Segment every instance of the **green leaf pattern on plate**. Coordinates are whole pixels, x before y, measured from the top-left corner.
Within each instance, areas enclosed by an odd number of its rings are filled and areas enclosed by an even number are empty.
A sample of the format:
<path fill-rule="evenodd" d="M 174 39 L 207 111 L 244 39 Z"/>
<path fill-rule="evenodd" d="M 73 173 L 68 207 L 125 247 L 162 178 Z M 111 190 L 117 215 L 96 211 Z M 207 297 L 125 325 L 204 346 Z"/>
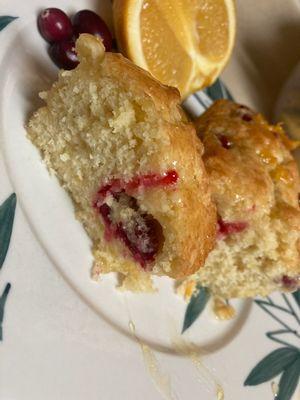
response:
<path fill-rule="evenodd" d="M 8 249 L 11 237 L 15 211 L 16 205 L 16 195 L 12 194 L 0 207 L 0 269 L 2 268 Z"/>
<path fill-rule="evenodd" d="M 257 385 L 272 379 L 277 375 L 282 374 L 279 383 L 279 390 L 275 400 L 290 400 L 292 397 L 298 385 L 300 376 L 300 348 L 288 342 L 285 338 L 286 335 L 292 335 L 299 340 L 300 334 L 298 331 L 300 324 L 300 318 L 299 314 L 300 306 L 300 289 L 289 296 L 285 294 L 281 294 L 282 298 L 284 302 L 284 306 L 276 303 L 269 297 L 263 300 L 255 300 L 255 303 L 281 326 L 281 329 L 275 330 L 265 334 L 271 340 L 277 343 L 283 344 L 287 347 L 280 348 L 272 352 L 256 365 L 250 373 L 243 385 Z M 289 314 L 293 319 L 297 328 L 289 326 L 281 317 L 278 313 Z M 291 303 L 293 297 L 298 309 Z"/>
<path fill-rule="evenodd" d="M 276 397 L 276 400 L 290 400 L 295 392 L 296 389 L 299 381 L 300 373 L 300 356 L 298 356 L 297 360 L 296 360 L 287 368 L 285 370 L 281 377 L 279 384 L 279 389 L 278 393 Z"/>
<path fill-rule="evenodd" d="M 16 195 L 12 194 L 0 207 L 0 270 L 4 263 L 10 243 L 15 213 L 16 203 Z M 11 284 L 7 283 L 3 292 L 0 298 L 0 341 L 4 340 L 3 339 L 3 331 L 2 326 L 4 315 L 4 311 L 6 303 L 7 297 L 11 288 Z"/>
<path fill-rule="evenodd" d="M 2 325 L 4 317 L 4 313 L 6 301 L 11 288 L 11 284 L 9 283 L 7 283 L 3 292 L 0 298 L 0 341 L 4 340 L 3 339 L 3 329 Z"/>
<path fill-rule="evenodd" d="M 182 331 L 182 333 L 186 331 L 194 322 L 197 319 L 204 309 L 209 299 L 210 295 L 209 291 L 206 287 L 197 286 L 197 288 L 193 294 L 191 298 L 185 313 L 184 321 Z"/>
<path fill-rule="evenodd" d="M 13 21 L 19 17 L 7 16 L 0 16 L 0 31 L 2 30 L 9 24 Z"/>
<path fill-rule="evenodd" d="M 250 386 L 257 385 L 270 380 L 278 375 L 284 371 L 287 367 L 295 362 L 300 356 L 300 351 L 296 349 L 288 347 L 284 347 L 275 350 L 268 355 L 256 365 L 247 378 L 244 384 Z"/>
<path fill-rule="evenodd" d="M 292 294 L 300 309 L 300 290 L 299 290 L 293 293 Z"/>
<path fill-rule="evenodd" d="M 19 17 L 12 17 L 9 15 L 1 15 L 0 18 L 0 31 L 5 28 L 5 27 Z"/>

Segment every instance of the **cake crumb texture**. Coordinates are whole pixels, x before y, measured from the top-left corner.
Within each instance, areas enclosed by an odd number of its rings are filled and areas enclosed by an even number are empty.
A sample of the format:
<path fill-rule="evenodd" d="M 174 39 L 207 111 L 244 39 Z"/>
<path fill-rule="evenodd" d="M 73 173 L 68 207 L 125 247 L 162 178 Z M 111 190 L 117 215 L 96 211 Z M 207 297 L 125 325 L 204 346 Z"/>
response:
<path fill-rule="evenodd" d="M 245 107 L 226 100 L 219 100 L 195 121 L 198 134 L 202 140 L 205 148 L 204 161 L 210 180 L 213 198 L 217 206 L 218 218 L 218 240 L 215 248 L 209 255 L 205 265 L 195 277 L 204 286 L 208 286 L 213 294 L 224 298 L 265 296 L 276 290 L 285 291 L 295 291 L 300 285 L 300 220 L 299 199 L 300 185 L 298 168 L 291 154 L 295 144 L 288 139 L 280 125 L 270 126 L 265 118 Z"/>
<path fill-rule="evenodd" d="M 101 41 L 90 35 L 82 34 L 75 45 L 81 62 L 75 70 L 60 72 L 58 80 L 49 91 L 41 94 L 47 106 L 41 108 L 33 115 L 28 124 L 28 137 L 38 147 L 49 169 L 54 171 L 63 186 L 70 194 L 74 203 L 77 217 L 82 223 L 93 242 L 94 266 L 92 274 L 94 278 L 100 274 L 114 271 L 121 274 L 125 287 L 134 290 L 151 290 L 150 269 L 152 274 L 165 275 L 177 278 L 192 274 L 202 266 L 215 241 L 216 223 L 216 211 L 211 199 L 207 175 L 201 158 L 203 146 L 180 106 L 180 97 L 177 90 L 163 85 L 119 54 L 105 53 Z M 149 268 L 141 268 L 120 240 L 114 239 L 107 240 L 103 220 L 92 205 L 99 188 L 115 179 L 128 182 L 136 177 L 154 173 L 162 175 L 171 170 L 176 170 L 180 179 L 174 186 L 139 189 L 129 194 L 135 198 L 142 213 L 147 213 L 157 220 L 162 228 L 164 239 L 162 248 Z M 116 210 L 116 214 L 130 219 L 130 210 Z"/>

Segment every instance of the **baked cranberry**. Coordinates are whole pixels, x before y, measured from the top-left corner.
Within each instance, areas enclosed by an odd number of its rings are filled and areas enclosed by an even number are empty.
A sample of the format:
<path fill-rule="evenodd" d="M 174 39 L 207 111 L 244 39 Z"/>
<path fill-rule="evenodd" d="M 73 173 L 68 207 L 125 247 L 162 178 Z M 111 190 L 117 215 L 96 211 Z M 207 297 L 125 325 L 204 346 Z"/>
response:
<path fill-rule="evenodd" d="M 179 178 L 178 173 L 174 170 L 170 170 L 163 174 L 151 174 L 139 175 L 133 178 L 129 181 L 123 181 L 119 179 L 113 179 L 105 185 L 102 186 L 97 193 L 97 197 L 96 201 L 105 197 L 110 194 L 117 193 L 121 192 L 122 190 L 126 192 L 132 192 L 138 189 L 142 189 L 158 187 L 165 187 L 172 186 L 176 184 Z"/>
<path fill-rule="evenodd" d="M 112 223 L 110 216 L 111 212 L 111 208 L 105 203 L 99 207 L 99 212 L 101 215 L 105 224 L 111 227 Z"/>
<path fill-rule="evenodd" d="M 233 143 L 232 142 L 228 137 L 224 135 L 221 135 L 218 137 L 222 145 L 225 149 L 229 149 L 233 147 Z"/>
<path fill-rule="evenodd" d="M 236 112 L 237 114 L 243 121 L 248 122 L 252 121 L 255 113 L 249 108 L 243 105 L 241 105 L 237 108 Z"/>
<path fill-rule="evenodd" d="M 67 70 L 71 70 L 75 68 L 79 63 L 79 62 L 75 48 L 75 44 L 74 40 L 65 40 L 52 44 L 49 50 L 49 54 L 54 63 L 60 68 Z"/>
<path fill-rule="evenodd" d="M 217 237 L 218 239 L 222 239 L 232 234 L 240 233 L 247 229 L 249 225 L 248 222 L 241 221 L 229 222 L 224 221 L 221 217 L 218 220 L 217 233 Z"/>
<path fill-rule="evenodd" d="M 248 122 L 252 121 L 252 119 L 253 119 L 251 115 L 247 114 L 245 114 L 242 116 L 242 120 Z"/>
<path fill-rule="evenodd" d="M 163 174 L 147 174 L 139 176 L 134 177 L 130 182 L 125 183 L 126 190 L 132 191 L 141 188 L 146 188 L 157 187 L 161 186 L 165 187 L 173 185 L 177 182 L 178 178 L 178 173 L 174 170 L 170 170 Z"/>
<path fill-rule="evenodd" d="M 105 239 L 110 241 L 113 237 L 122 241 L 136 261 L 145 269 L 149 269 L 149 264 L 155 260 L 155 257 L 163 246 L 164 240 L 162 227 L 158 221 L 151 215 L 146 213 L 142 213 L 137 202 L 136 198 L 131 195 L 135 190 L 157 187 L 166 187 L 173 186 L 179 178 L 178 173 L 174 170 L 170 170 L 163 174 L 149 174 L 137 176 L 128 181 L 123 181 L 119 179 L 113 179 L 109 182 L 100 188 L 93 203 L 93 207 L 98 211 L 102 218 L 105 226 Z M 134 211 L 131 215 L 129 220 L 124 223 L 124 221 L 116 221 L 113 215 L 112 208 L 106 204 L 106 197 L 112 196 L 113 201 L 117 202 L 119 207 L 124 207 L 129 208 Z"/>
<path fill-rule="evenodd" d="M 174 170 L 170 170 L 172 171 L 168 171 L 161 179 L 160 184 L 164 186 L 172 185 L 176 183 L 178 179 L 178 173 Z"/>
<path fill-rule="evenodd" d="M 97 14 L 92 11 L 88 10 L 81 10 L 75 14 L 72 20 L 73 24 L 74 31 L 76 36 L 78 36 L 82 33 L 88 33 L 97 36 L 101 38 L 105 47 L 106 51 L 110 51 L 112 48 L 112 36 L 105 22 Z"/>
<path fill-rule="evenodd" d="M 148 214 L 141 214 L 142 223 L 139 222 L 139 217 L 131 222 L 132 228 L 129 230 L 124 227 L 122 223 L 117 224 L 116 236 L 124 243 L 131 253 L 134 259 L 145 269 L 146 265 L 154 261 L 156 255 L 159 251 L 163 242 L 163 235 L 162 228 L 158 221 Z"/>
<path fill-rule="evenodd" d="M 57 8 L 47 8 L 40 13 L 38 19 L 38 27 L 41 34 L 45 40 L 51 43 L 56 42 L 63 40 L 67 40 L 71 38 L 73 34 L 73 29 L 72 24 L 68 16 L 61 10 Z"/>
<path fill-rule="evenodd" d="M 94 208 L 96 208 L 103 220 L 105 228 L 105 239 L 109 241 L 114 237 L 115 238 L 121 240 L 128 249 L 133 257 L 144 269 L 149 268 L 148 265 L 155 260 L 155 257 L 163 245 L 164 239 L 162 228 L 159 222 L 153 218 L 150 214 L 140 212 L 138 205 L 137 200 L 131 196 L 129 196 L 123 191 L 113 194 L 114 201 L 115 201 L 135 211 L 126 227 L 123 223 L 124 222 L 112 221 L 112 208 L 105 203 L 100 205 L 99 201 L 94 203 Z"/>
<path fill-rule="evenodd" d="M 297 289 L 300 283 L 299 279 L 295 278 L 292 278 L 286 275 L 283 275 L 282 280 L 282 285 L 287 289 L 292 291 Z"/>

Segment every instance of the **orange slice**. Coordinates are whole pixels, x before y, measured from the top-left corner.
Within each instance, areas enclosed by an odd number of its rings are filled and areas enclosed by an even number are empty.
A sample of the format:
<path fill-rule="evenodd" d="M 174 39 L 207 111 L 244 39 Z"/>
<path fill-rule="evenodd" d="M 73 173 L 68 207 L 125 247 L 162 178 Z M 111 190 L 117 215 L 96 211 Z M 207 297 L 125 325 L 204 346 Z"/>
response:
<path fill-rule="evenodd" d="M 226 64 L 233 49 L 236 27 L 234 0 L 114 0 L 113 6 L 115 27 L 117 39 L 121 51 L 136 64 L 150 72 L 155 78 L 168 85 L 177 87 L 183 98 L 195 91 L 211 84 L 218 76 Z"/>

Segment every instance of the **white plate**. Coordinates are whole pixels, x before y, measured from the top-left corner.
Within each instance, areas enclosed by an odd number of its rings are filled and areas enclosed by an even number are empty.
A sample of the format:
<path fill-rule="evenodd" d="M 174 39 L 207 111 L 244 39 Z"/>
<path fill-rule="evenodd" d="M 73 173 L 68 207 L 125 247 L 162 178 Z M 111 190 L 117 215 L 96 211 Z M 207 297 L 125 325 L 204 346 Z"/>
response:
<path fill-rule="evenodd" d="M 10 15 L 19 17 L 0 32 L 0 204 L 14 191 L 17 195 L 17 208 L 13 233 L 9 251 L 0 276 L 0 294 L 9 281 L 12 286 L 6 301 L 3 325 L 3 340 L 0 345 L 0 399 L 64 399 L 161 399 L 194 399 L 209 400 L 221 398 L 220 385 L 224 391 L 226 400 L 272 399 L 271 382 L 251 388 L 242 386 L 246 377 L 261 358 L 281 345 L 264 337 L 266 332 L 280 329 L 278 322 L 249 301 L 236 301 L 237 317 L 229 322 L 217 322 L 209 307 L 184 336 L 180 335 L 186 304 L 174 294 L 172 279 L 156 278 L 158 293 L 139 295 L 118 292 L 115 288 L 115 276 L 106 276 L 99 285 L 91 281 L 89 274 L 91 263 L 90 244 L 81 226 L 74 218 L 72 204 L 55 179 L 49 176 L 36 150 L 26 138 L 24 126 L 29 115 L 39 104 L 37 93 L 51 84 L 57 72 L 48 57 L 45 43 L 36 30 L 36 16 L 39 10 L 48 6 L 57 6 L 71 13 L 82 8 L 94 9 L 111 25 L 111 1 L 98 0 L 54 1 L 46 3 L 40 0 L 28 0 L 22 3 L 16 0 L 1 1 L 0 15 Z M 269 10 L 270 15 L 262 30 L 256 28 L 260 21 L 252 11 L 253 2 L 242 0 L 239 5 L 240 32 L 234 56 L 224 75 L 224 79 L 237 100 L 259 108 L 270 114 L 276 93 L 274 88 L 265 101 L 263 97 L 273 74 L 256 70 L 262 65 L 267 65 L 268 57 L 252 57 L 261 51 L 260 45 L 266 38 L 265 32 L 275 32 L 286 17 L 300 23 L 300 11 L 296 3 L 286 1 L 284 14 L 276 8 L 282 2 L 273 0 L 271 5 L 254 7 L 260 17 L 259 7 Z M 277 316 L 295 330 L 296 319 L 277 308 Z M 184 356 L 191 342 L 198 355 L 193 358 Z M 300 313 L 294 298 L 289 296 L 292 306 Z M 129 321 L 135 322 L 136 335 L 129 326 Z M 278 295 L 273 295 L 274 302 L 285 301 Z M 296 336 L 292 333 L 287 340 L 292 344 Z M 286 67 L 292 62 L 287 57 Z M 286 78 L 281 72 L 280 79 Z"/>

